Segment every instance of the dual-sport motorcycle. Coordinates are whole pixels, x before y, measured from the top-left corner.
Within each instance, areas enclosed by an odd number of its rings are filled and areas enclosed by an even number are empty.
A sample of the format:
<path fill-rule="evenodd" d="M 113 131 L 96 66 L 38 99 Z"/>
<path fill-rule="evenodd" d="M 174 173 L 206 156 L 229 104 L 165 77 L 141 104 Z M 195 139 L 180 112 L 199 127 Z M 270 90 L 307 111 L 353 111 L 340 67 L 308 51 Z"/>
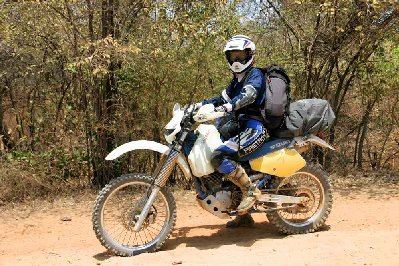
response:
<path fill-rule="evenodd" d="M 165 137 L 170 146 L 151 141 L 142 140 L 129 142 L 118 147 L 107 156 L 105 160 L 113 160 L 130 151 L 144 149 L 162 153 L 161 158 L 152 176 L 140 173 L 126 174 L 114 179 L 100 191 L 95 203 L 92 220 L 95 233 L 101 244 L 116 255 L 131 256 L 160 249 L 173 230 L 176 219 L 176 206 L 174 197 L 166 183 L 177 163 L 186 178 L 192 178 L 197 192 L 197 201 L 203 209 L 220 218 L 228 219 L 237 215 L 236 209 L 240 203 L 242 196 L 241 190 L 221 174 L 215 171 L 210 163 L 210 155 L 222 142 L 219 132 L 213 124 L 205 122 L 226 116 L 225 112 L 215 112 L 213 105 L 204 105 L 196 113 L 192 107 L 182 108 L 177 103 L 173 110 L 173 117 L 165 128 Z M 269 221 L 277 227 L 279 231 L 288 234 L 299 234 L 312 232 L 323 226 L 332 208 L 332 191 L 328 176 L 320 167 L 306 162 L 301 155 L 313 144 L 334 150 L 328 143 L 313 134 L 291 138 L 281 138 L 271 137 L 256 151 L 239 159 L 240 163 L 245 169 L 253 183 L 262 193 L 256 196 L 256 204 L 251 208 L 250 213 L 265 213 Z M 198 127 L 193 131 L 194 122 L 199 122 Z"/>

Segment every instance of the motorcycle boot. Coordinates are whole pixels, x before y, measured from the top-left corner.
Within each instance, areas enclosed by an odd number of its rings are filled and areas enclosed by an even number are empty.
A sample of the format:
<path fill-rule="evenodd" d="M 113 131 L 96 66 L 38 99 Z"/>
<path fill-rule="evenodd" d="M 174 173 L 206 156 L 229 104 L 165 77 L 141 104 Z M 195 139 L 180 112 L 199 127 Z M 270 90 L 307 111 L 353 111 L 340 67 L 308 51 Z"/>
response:
<path fill-rule="evenodd" d="M 235 228 L 243 226 L 252 226 L 254 223 L 254 221 L 252 217 L 249 213 L 245 213 L 243 214 L 239 214 L 235 219 L 230 221 L 226 223 L 226 227 L 229 228 Z"/>
<path fill-rule="evenodd" d="M 232 172 L 225 177 L 228 179 L 240 188 L 242 192 L 242 199 L 240 204 L 237 208 L 238 213 L 245 213 L 253 206 L 256 201 L 256 196 L 259 196 L 261 193 L 259 189 L 255 188 L 253 188 L 252 183 L 245 171 L 242 167 L 241 165 L 237 165 L 237 168 Z"/>

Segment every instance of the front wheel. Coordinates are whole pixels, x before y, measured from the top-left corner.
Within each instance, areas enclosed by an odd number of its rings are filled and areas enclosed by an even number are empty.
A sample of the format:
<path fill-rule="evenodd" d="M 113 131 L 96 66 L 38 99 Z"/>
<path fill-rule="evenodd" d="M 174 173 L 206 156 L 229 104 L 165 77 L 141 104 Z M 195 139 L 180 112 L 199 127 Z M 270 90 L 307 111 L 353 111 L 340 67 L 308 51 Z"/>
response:
<path fill-rule="evenodd" d="M 158 250 L 169 236 L 175 224 L 176 218 L 176 205 L 172 194 L 167 187 L 160 189 L 150 210 L 142 225 L 141 229 L 137 232 L 133 230 L 135 224 L 147 200 L 151 187 L 151 181 L 150 177 L 143 174 L 128 174 L 117 178 L 112 181 L 101 190 L 95 202 L 92 219 L 94 231 L 101 244 L 110 251 L 119 256 L 131 256 L 146 252 L 152 252 Z"/>
<path fill-rule="evenodd" d="M 318 166 L 312 165 L 307 165 L 296 173 L 286 178 L 277 178 L 272 185 L 273 194 L 278 194 L 299 197 L 306 199 L 302 204 L 283 204 L 280 206 L 273 206 L 281 209 L 267 214 L 268 220 L 278 228 L 282 232 L 288 234 L 300 234 L 314 232 L 324 225 L 332 207 L 333 198 L 331 185 L 327 174 Z"/>

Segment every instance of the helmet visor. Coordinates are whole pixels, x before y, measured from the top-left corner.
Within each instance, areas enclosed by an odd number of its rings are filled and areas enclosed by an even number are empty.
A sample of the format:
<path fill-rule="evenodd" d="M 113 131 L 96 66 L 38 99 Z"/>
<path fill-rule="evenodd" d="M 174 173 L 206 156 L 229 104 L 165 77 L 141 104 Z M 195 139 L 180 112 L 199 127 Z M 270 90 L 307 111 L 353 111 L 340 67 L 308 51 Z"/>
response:
<path fill-rule="evenodd" d="M 235 62 L 239 62 L 244 63 L 246 60 L 248 56 L 248 52 L 244 50 L 234 50 L 230 51 L 226 51 L 226 57 L 230 64 L 234 63 Z"/>

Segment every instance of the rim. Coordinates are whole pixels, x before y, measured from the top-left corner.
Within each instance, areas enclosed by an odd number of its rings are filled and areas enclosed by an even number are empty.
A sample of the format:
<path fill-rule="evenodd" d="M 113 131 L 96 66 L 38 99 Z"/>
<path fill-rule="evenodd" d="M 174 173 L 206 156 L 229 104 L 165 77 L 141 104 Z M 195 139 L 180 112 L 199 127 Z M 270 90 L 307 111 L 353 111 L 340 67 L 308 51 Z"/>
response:
<path fill-rule="evenodd" d="M 133 229 L 141 210 L 145 203 L 145 196 L 150 185 L 144 182 L 134 181 L 125 184 L 112 191 L 105 201 L 101 210 L 101 223 L 105 239 L 115 247 L 129 252 L 143 250 L 155 244 L 160 241 L 166 229 L 170 215 L 170 210 L 166 198 L 161 191 L 159 191 L 147 217 L 144 221 L 141 230 L 136 233 Z"/>
<path fill-rule="evenodd" d="M 324 189 L 319 179 L 314 175 L 308 172 L 298 172 L 293 175 L 282 180 L 277 189 L 277 194 L 281 190 L 283 194 L 300 197 L 304 197 L 308 200 L 302 204 L 295 204 L 296 206 L 289 209 L 276 211 L 281 219 L 288 224 L 295 227 L 302 227 L 313 223 L 322 213 L 325 202 Z M 282 207 L 288 207 L 283 205 Z"/>

